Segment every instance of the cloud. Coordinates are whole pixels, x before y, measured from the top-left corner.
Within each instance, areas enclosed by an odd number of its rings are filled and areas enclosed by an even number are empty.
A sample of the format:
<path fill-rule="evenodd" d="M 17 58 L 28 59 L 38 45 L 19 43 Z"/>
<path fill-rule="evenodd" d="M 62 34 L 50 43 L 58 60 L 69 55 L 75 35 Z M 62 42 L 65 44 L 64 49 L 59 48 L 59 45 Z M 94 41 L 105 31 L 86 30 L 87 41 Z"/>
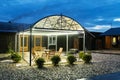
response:
<path fill-rule="evenodd" d="M 117 18 L 113 19 L 113 21 L 118 22 L 120 22 L 120 18 Z"/>
<path fill-rule="evenodd" d="M 84 24 L 89 25 L 94 25 L 91 23 L 87 22 Z"/>
<path fill-rule="evenodd" d="M 96 21 L 103 21 L 105 19 L 101 18 L 97 18 L 97 19 L 94 20 Z"/>
<path fill-rule="evenodd" d="M 98 30 L 101 29 L 111 28 L 111 25 L 96 25 L 96 26 L 92 28 Z"/>
<path fill-rule="evenodd" d="M 103 32 L 112 27 L 110 26 L 112 25 L 97 25 L 93 27 L 87 27 L 88 30 L 93 31 L 99 31 Z"/>
<path fill-rule="evenodd" d="M 98 19 L 96 20 L 98 21 L 103 21 L 105 19 L 100 18 Z"/>

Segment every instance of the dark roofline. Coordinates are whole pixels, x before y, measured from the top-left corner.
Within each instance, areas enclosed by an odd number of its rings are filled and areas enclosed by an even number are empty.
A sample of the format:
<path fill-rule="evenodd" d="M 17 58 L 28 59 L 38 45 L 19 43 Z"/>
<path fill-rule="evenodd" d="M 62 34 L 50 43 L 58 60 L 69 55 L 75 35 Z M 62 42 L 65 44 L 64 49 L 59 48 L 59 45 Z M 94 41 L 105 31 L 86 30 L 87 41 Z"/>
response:
<path fill-rule="evenodd" d="M 120 35 L 120 27 L 115 27 L 117 28 L 111 28 L 103 33 L 103 34 L 100 35 L 102 36 L 115 36 Z"/>
<path fill-rule="evenodd" d="M 5 22 L 0 22 L 0 32 L 19 32 L 27 29 L 30 28 L 30 24 L 25 24 L 19 23 Z"/>

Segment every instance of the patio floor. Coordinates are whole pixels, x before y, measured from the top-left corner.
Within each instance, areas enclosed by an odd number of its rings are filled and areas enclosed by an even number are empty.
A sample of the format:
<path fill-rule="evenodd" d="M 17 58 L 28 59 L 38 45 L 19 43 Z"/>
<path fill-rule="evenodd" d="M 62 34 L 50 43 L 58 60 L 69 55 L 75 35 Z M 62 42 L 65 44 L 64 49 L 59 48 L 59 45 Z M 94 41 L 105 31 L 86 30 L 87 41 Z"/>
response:
<path fill-rule="evenodd" d="M 60 56 L 61 59 L 60 64 L 64 64 L 63 63 L 65 64 L 67 62 L 66 58 L 67 60 L 67 55 L 63 52 Z M 24 59 L 29 65 L 30 61 L 30 53 L 28 52 L 24 52 L 24 56 L 23 54 L 24 58 Z M 42 57 L 45 59 L 45 64 L 47 65 L 48 64 L 52 64 L 51 59 L 50 61 L 51 56 L 47 61 L 46 56 L 43 55 Z M 35 61 L 36 60 L 32 60 L 32 65 L 35 65 Z M 78 55 L 76 53 L 75 57 L 76 56 L 78 62 Z M 33 55 L 32 58 L 33 59 Z M 22 53 L 21 54 L 22 56 Z M 80 61 L 80 60 L 79 59 L 79 61 Z"/>
<path fill-rule="evenodd" d="M 109 54 L 120 55 L 120 50 L 92 50 L 94 51 L 90 51 L 95 54 L 97 53 L 102 54 Z M 23 54 L 24 58 L 24 60 L 20 61 L 22 62 L 16 65 L 18 66 L 25 66 L 30 64 L 30 57 L 29 59 L 30 53 L 28 52 L 24 52 L 24 56 Z M 60 65 L 64 65 L 67 64 L 67 59 L 66 61 L 67 55 L 63 52 L 60 57 L 61 57 Z M 5 59 L 5 57 L 6 57 L 10 54 L 1 54 L 0 58 L 3 59 L 1 58 Z M 51 65 L 52 63 L 50 60 L 50 59 L 44 63 L 47 65 Z M 76 63 L 80 62 L 82 61 L 77 58 L 77 62 Z M 32 65 L 35 65 L 35 61 L 32 61 Z M 22 56 L 22 53 L 21 54 Z M 78 55 L 77 56 L 78 58 Z M 32 58 L 33 58 L 33 57 L 32 56 Z M 44 58 L 45 58 L 45 57 L 44 56 Z"/>
<path fill-rule="evenodd" d="M 120 50 L 93 50 L 90 52 L 94 53 L 107 54 L 111 54 L 120 55 Z M 28 52 L 24 52 L 23 58 L 24 56 L 24 61 L 28 63 L 29 65 L 30 61 L 30 53 Z M 64 52 L 60 55 L 61 59 L 60 64 L 64 64 L 63 63 L 65 64 L 67 62 L 66 58 L 67 60 L 67 56 Z M 44 63 L 47 64 L 52 64 L 52 63 L 49 58 L 49 60 L 46 60 L 46 56 L 43 56 L 43 58 L 44 58 L 46 62 Z M 77 57 L 77 61 L 82 61 L 78 59 L 78 55 L 79 54 L 75 55 Z M 32 65 L 35 65 L 35 61 L 32 61 Z M 33 55 L 32 58 L 33 60 Z M 21 54 L 22 56 L 22 53 Z"/>

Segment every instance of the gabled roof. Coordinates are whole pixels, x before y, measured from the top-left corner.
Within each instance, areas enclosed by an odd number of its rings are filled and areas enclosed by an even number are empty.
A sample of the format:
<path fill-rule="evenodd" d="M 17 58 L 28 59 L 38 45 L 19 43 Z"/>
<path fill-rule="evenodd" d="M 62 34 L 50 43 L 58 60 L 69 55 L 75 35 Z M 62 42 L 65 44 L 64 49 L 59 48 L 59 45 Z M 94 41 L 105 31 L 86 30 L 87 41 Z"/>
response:
<path fill-rule="evenodd" d="M 108 30 L 102 34 L 101 35 L 105 36 L 109 36 L 120 35 L 120 27 L 118 28 L 112 28 Z"/>
<path fill-rule="evenodd" d="M 4 22 L 0 22 L 0 32 L 19 32 L 27 29 L 31 26 L 28 24 L 22 24 L 18 23 Z"/>

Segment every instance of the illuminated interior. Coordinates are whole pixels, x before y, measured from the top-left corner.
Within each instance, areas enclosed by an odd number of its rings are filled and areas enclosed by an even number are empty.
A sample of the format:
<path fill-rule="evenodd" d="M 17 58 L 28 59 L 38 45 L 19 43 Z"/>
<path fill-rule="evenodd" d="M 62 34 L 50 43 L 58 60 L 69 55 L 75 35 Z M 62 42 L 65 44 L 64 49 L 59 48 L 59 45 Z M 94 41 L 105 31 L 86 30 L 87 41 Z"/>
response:
<path fill-rule="evenodd" d="M 113 37 L 112 42 L 113 45 L 116 45 L 116 37 Z"/>

